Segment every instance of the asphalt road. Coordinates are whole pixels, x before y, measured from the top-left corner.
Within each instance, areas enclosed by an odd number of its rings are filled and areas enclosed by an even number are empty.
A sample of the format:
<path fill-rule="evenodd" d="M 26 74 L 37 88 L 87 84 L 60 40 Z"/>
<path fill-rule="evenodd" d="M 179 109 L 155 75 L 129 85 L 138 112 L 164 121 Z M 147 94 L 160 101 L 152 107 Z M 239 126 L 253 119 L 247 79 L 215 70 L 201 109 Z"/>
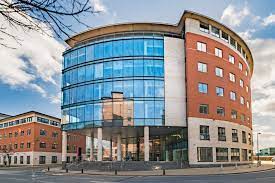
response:
<path fill-rule="evenodd" d="M 260 172 L 241 174 L 218 175 L 202 176 L 135 176 L 102 176 L 80 175 L 68 175 L 64 174 L 48 175 L 42 172 L 38 169 L 33 170 L 31 169 L 11 169 L 9 170 L 0 170 L 0 183 L 64 183 L 103 183 L 120 182 L 124 183 L 128 182 L 133 183 L 137 182 L 144 183 L 148 182 L 153 183 L 165 183 L 169 182 L 178 183 L 257 183 L 275 183 L 275 170 Z"/>

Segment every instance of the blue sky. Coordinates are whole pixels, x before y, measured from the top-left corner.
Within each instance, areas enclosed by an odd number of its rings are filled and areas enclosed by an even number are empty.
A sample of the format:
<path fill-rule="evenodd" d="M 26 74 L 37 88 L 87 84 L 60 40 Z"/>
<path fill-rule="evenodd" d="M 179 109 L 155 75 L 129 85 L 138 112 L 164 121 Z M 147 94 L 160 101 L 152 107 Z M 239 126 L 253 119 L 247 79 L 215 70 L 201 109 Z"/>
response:
<path fill-rule="evenodd" d="M 263 146 L 275 145 L 274 137 L 275 137 L 275 102 L 275 5 L 275 1 L 271 0 L 262 1 L 254 0 L 241 1 L 237 0 L 211 0 L 207 1 L 203 0 L 140 0 L 136 1 L 132 0 L 90 0 L 96 10 L 102 10 L 101 14 L 86 16 L 81 17 L 84 22 L 93 27 L 122 22 L 161 22 L 173 24 L 178 22 L 184 10 L 191 10 L 211 17 L 227 25 L 242 36 L 247 42 L 253 53 L 255 64 L 255 72 L 252 80 L 253 110 L 254 132 L 258 131 L 262 132 Z M 59 40 L 35 33 L 26 34 L 19 30 L 11 30 L 16 31 L 24 40 L 23 44 L 16 50 L 8 50 L 5 48 L 1 48 L 0 53 L 1 62 L 0 71 L 0 112 L 13 115 L 31 110 L 35 110 L 52 115 L 60 117 L 60 86 L 61 54 L 67 45 L 61 40 Z M 74 24 L 73 28 L 79 32 L 85 30 L 85 27 Z M 70 18 L 65 21 L 71 23 Z M 0 17 L 0 22 L 4 20 Z"/>

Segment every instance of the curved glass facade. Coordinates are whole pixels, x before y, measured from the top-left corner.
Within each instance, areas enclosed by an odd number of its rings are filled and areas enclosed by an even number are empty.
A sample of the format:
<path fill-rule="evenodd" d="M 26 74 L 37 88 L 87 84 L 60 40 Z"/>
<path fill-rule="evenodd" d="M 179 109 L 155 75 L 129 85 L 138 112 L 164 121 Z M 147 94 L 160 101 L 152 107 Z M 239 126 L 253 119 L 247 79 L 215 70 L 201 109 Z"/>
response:
<path fill-rule="evenodd" d="M 164 49 L 163 36 L 155 34 L 139 34 L 130 36 L 105 37 L 97 40 L 91 41 L 84 46 L 67 51 L 64 55 L 63 70 L 63 81 L 62 94 L 63 98 L 62 107 L 62 113 L 64 122 L 63 129 L 66 130 L 88 128 L 102 126 L 160 126 L 164 125 Z"/>

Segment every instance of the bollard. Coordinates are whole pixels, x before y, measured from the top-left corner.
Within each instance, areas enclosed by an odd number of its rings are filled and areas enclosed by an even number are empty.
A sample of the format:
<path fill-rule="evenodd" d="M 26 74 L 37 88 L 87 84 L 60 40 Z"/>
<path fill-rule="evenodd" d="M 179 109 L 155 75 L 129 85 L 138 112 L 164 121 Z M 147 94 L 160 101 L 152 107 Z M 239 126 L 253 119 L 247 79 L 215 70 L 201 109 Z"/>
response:
<path fill-rule="evenodd" d="M 163 175 L 166 175 L 166 172 L 164 168 L 163 171 Z"/>
<path fill-rule="evenodd" d="M 68 169 L 66 167 L 66 173 L 68 173 Z"/>
<path fill-rule="evenodd" d="M 48 167 L 48 171 L 50 171 L 50 167 Z"/>
<path fill-rule="evenodd" d="M 220 167 L 221 169 L 222 171 L 223 169 L 223 165 L 222 163 Z"/>
<path fill-rule="evenodd" d="M 116 176 L 118 172 L 116 171 L 118 170 L 115 170 L 115 174 Z"/>
<path fill-rule="evenodd" d="M 82 175 L 84 172 L 84 170 L 82 168 L 81 171 Z"/>
<path fill-rule="evenodd" d="M 235 169 L 239 168 L 238 167 L 236 162 L 235 165 Z"/>

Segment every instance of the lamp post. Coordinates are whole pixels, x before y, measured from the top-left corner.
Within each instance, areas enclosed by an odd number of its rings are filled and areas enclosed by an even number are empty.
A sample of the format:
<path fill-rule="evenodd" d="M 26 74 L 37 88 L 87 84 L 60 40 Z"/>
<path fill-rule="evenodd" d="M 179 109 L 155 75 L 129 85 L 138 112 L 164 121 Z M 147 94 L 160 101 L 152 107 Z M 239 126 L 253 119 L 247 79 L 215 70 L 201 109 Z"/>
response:
<path fill-rule="evenodd" d="M 258 152 L 257 157 L 258 160 L 257 165 L 259 166 L 260 165 L 259 162 L 260 162 L 259 159 L 259 135 L 260 135 L 262 134 L 258 132 L 257 135 L 257 154 Z"/>

